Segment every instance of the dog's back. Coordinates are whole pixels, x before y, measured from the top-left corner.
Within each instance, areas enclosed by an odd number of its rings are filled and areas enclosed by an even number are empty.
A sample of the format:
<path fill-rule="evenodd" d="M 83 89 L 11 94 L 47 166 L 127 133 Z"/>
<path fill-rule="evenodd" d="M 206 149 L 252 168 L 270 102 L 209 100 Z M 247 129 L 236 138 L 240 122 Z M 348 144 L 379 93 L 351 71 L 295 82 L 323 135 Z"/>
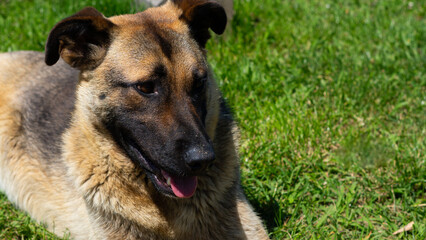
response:
<path fill-rule="evenodd" d="M 75 102 L 75 92 L 78 81 L 78 71 L 70 67 L 62 61 L 51 67 L 47 66 L 44 62 L 44 54 L 37 52 L 23 52 L 5 53 L 0 55 L 0 82 L 2 85 L 1 89 L 10 89 L 14 96 L 8 96 L 11 101 L 3 102 L 2 105 L 9 105 L 21 115 L 20 127 L 22 131 L 20 134 L 25 136 L 26 146 L 30 149 L 26 150 L 34 154 L 38 154 L 37 158 L 48 161 L 59 159 L 61 136 L 71 119 L 71 112 L 73 111 Z M 4 95 L 11 94 L 5 92 Z"/>
<path fill-rule="evenodd" d="M 52 227 L 53 231 L 61 235 L 69 231 L 69 225 L 79 229 L 76 236 L 90 236 L 90 226 L 86 219 L 77 219 L 87 214 L 86 210 L 82 208 L 83 202 L 69 193 L 70 183 L 62 176 L 66 176 L 66 171 L 60 161 L 61 146 L 60 146 L 62 134 L 69 124 L 75 101 L 75 91 L 78 80 L 78 71 L 71 68 L 62 61 L 54 67 L 48 67 L 44 62 L 44 53 L 24 51 L 0 54 L 0 190 L 6 193 L 9 199 L 21 208 L 26 210 L 36 219 L 43 222 L 64 222 Z"/>

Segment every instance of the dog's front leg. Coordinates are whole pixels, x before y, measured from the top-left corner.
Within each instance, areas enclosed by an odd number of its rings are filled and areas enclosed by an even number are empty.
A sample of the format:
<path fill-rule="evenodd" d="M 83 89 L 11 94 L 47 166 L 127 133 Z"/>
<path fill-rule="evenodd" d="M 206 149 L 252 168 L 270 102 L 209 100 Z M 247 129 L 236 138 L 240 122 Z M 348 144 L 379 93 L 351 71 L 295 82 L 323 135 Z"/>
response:
<path fill-rule="evenodd" d="M 242 225 L 247 239 L 250 240 L 265 240 L 269 239 L 268 235 L 259 217 L 254 211 L 246 198 L 241 190 L 240 190 L 237 197 L 237 208 L 239 216 L 240 221 Z"/>

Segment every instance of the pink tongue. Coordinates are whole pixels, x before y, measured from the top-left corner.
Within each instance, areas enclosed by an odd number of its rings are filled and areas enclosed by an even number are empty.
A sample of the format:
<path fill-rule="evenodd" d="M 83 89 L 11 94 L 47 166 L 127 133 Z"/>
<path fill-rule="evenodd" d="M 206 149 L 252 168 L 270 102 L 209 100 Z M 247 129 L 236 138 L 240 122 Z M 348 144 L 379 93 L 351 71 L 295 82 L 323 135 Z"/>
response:
<path fill-rule="evenodd" d="M 197 186 L 197 178 L 196 176 L 188 177 L 180 177 L 172 176 L 167 173 L 163 171 L 162 172 L 163 176 L 167 179 L 167 177 L 171 177 L 171 187 L 173 192 L 177 197 L 182 198 L 190 198 L 195 193 Z"/>

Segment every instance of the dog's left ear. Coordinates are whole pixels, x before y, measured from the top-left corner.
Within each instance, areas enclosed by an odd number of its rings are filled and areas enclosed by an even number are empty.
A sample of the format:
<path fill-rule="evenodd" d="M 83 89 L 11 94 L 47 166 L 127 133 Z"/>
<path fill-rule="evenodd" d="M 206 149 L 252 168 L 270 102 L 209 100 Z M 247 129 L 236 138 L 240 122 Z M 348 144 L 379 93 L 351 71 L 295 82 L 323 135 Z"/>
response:
<path fill-rule="evenodd" d="M 182 10 L 182 14 L 181 18 L 187 22 L 190 28 L 191 33 L 195 40 L 199 43 L 201 47 L 205 47 L 206 42 L 210 37 L 209 28 L 213 30 L 217 34 L 222 34 L 225 29 L 227 21 L 227 17 L 224 8 L 218 3 L 214 1 L 204 0 L 172 0 L 172 2 L 178 6 Z"/>
<path fill-rule="evenodd" d="M 94 8 L 88 7 L 75 14 L 59 22 L 51 31 L 46 44 L 45 59 L 46 64 L 50 66 L 54 64 L 62 57 L 64 61 L 73 67 L 82 70 L 96 67 L 101 61 L 105 55 L 111 39 L 110 34 L 111 30 L 114 26 L 114 24 L 103 16 L 103 15 Z"/>

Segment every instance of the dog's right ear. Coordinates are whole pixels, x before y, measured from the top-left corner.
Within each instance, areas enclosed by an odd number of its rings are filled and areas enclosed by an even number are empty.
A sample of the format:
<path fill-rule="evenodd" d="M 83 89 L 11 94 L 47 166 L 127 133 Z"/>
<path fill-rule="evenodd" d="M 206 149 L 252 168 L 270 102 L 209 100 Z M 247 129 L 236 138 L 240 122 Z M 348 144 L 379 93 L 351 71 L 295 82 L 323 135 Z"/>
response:
<path fill-rule="evenodd" d="M 60 57 L 71 66 L 80 70 L 94 68 L 101 62 L 105 55 L 109 46 L 111 39 L 110 34 L 114 24 L 103 16 L 102 14 L 92 7 L 88 7 L 75 14 L 57 23 L 50 33 L 46 44 L 45 59 L 46 64 L 50 66 L 56 63 Z"/>

